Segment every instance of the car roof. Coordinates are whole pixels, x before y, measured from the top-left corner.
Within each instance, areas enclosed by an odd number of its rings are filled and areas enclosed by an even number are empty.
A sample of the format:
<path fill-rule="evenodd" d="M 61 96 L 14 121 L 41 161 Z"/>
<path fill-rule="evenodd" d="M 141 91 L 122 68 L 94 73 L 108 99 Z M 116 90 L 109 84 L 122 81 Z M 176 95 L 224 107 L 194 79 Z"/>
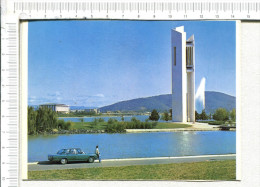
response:
<path fill-rule="evenodd" d="M 65 149 L 82 149 L 80 148 L 62 148 Z M 62 150 L 62 149 L 61 148 L 61 150 Z"/>

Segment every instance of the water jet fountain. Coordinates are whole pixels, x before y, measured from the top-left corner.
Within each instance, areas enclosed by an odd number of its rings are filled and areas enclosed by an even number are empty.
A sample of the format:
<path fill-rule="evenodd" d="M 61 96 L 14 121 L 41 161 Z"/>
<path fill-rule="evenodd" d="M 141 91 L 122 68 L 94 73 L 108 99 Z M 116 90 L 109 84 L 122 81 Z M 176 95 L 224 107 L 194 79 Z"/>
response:
<path fill-rule="evenodd" d="M 204 108 L 205 110 L 205 84 L 206 80 L 204 76 L 201 80 L 200 84 L 196 92 L 195 97 L 195 107 L 197 112 L 200 113 L 201 113 Z"/>

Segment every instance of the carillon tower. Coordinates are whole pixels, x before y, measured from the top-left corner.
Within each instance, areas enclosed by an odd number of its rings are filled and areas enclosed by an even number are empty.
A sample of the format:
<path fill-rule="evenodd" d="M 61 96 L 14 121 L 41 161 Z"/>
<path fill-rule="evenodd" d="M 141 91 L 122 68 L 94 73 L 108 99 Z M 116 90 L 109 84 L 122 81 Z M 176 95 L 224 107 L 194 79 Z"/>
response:
<path fill-rule="evenodd" d="M 194 34 L 186 41 L 186 32 L 184 32 L 184 26 L 182 26 L 172 29 L 171 36 L 172 65 L 172 121 L 181 122 L 195 122 L 195 45 Z"/>

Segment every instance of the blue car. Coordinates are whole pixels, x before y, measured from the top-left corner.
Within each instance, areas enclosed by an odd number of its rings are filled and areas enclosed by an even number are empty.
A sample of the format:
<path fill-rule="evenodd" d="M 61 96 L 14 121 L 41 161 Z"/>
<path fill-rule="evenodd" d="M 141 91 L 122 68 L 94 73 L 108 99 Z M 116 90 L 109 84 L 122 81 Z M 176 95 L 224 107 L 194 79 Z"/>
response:
<path fill-rule="evenodd" d="M 54 161 L 59 162 L 62 164 L 67 164 L 68 162 L 77 161 L 83 161 L 91 163 L 95 162 L 93 161 L 99 158 L 98 157 L 97 154 L 93 153 L 87 154 L 83 152 L 80 148 L 71 148 L 69 149 L 63 149 L 59 150 L 56 154 L 49 154 L 48 156 L 48 160 L 50 161 Z"/>

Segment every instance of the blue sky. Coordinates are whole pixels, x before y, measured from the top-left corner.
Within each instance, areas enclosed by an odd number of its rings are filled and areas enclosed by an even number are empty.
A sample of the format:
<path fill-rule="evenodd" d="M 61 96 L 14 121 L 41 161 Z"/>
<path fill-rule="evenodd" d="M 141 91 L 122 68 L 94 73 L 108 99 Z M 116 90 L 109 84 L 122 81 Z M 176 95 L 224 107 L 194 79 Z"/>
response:
<path fill-rule="evenodd" d="M 235 22 L 198 21 L 97 21 L 37 21 L 29 23 L 28 86 L 28 105 L 36 105 L 49 102 L 62 103 L 70 105 L 87 106 L 91 107 L 95 106 L 100 107 L 120 101 L 163 94 L 171 94 L 171 29 L 183 25 L 188 37 L 195 34 L 196 75 L 195 86 L 197 88 L 202 78 L 206 77 L 206 91 L 217 91 L 236 96 L 235 81 L 236 76 L 235 67 Z"/>

